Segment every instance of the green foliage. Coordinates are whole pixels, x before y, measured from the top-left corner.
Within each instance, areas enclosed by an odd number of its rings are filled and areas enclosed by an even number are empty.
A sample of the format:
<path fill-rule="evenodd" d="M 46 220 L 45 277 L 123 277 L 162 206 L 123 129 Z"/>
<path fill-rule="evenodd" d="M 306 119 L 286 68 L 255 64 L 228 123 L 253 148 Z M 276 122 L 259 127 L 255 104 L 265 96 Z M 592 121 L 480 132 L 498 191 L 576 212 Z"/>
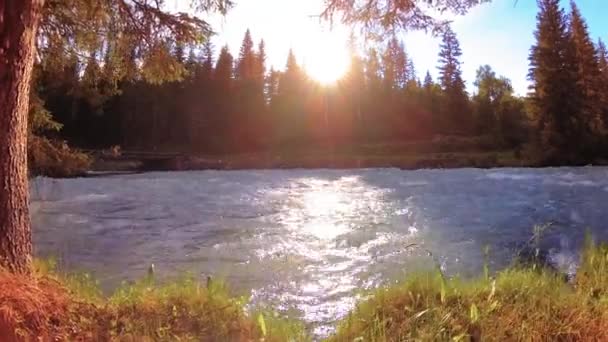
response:
<path fill-rule="evenodd" d="M 80 301 L 84 301 L 88 303 L 92 303 L 99 304 L 103 302 L 103 296 L 99 287 L 99 283 L 91 274 L 84 272 L 63 272 L 59 269 L 57 259 L 51 257 L 47 259 L 35 259 L 33 267 L 35 274 L 39 277 L 47 277 L 58 281 L 69 290 L 71 296 Z"/>
<path fill-rule="evenodd" d="M 211 28 L 207 22 L 190 14 L 169 12 L 164 1 L 149 0 L 135 1 L 115 0 L 109 1 L 95 0 L 91 1 L 75 0 L 50 0 L 45 3 L 43 19 L 40 25 L 39 38 L 39 50 L 43 60 L 52 61 L 55 66 L 60 67 L 63 63 L 65 55 L 75 56 L 82 65 L 91 59 L 104 60 L 111 69 L 95 76 L 110 82 L 123 79 L 130 72 L 131 64 L 134 58 L 142 66 L 141 75 L 148 81 L 157 82 L 179 78 L 182 71 L 181 64 L 174 56 L 165 52 L 168 41 L 178 45 L 202 42 L 212 34 Z M 196 0 L 191 2 L 197 12 L 215 12 L 226 13 L 233 5 L 232 0 Z"/>
<path fill-rule="evenodd" d="M 443 34 L 439 57 L 440 84 L 444 92 L 442 111 L 442 132 L 445 134 L 469 134 L 472 130 L 472 119 L 469 107 L 469 101 L 462 75 L 460 58 L 462 54 L 459 43 L 455 34 L 449 26 Z"/>
<path fill-rule="evenodd" d="M 32 133 L 40 134 L 61 129 L 62 125 L 52 117 L 51 112 L 60 118 L 61 122 L 67 124 L 68 135 L 72 131 L 78 114 L 85 110 L 95 118 L 102 115 L 108 101 L 123 90 L 124 83 L 142 79 L 153 84 L 182 80 L 186 72 L 183 59 L 171 53 L 172 48 L 203 42 L 213 33 L 208 23 L 190 14 L 168 12 L 165 1 L 151 0 L 132 1 L 120 0 L 66 0 L 49 0 L 45 2 L 37 40 L 39 58 L 36 68 L 36 76 L 32 90 L 29 120 Z M 45 142 L 45 152 L 60 152 L 47 156 L 40 154 L 30 158 L 34 163 L 35 173 L 74 175 L 86 162 L 84 156 L 55 149 Z M 193 8 L 199 12 L 217 12 L 224 13 L 233 6 L 232 0 L 192 0 Z M 45 108 L 45 102 L 51 102 L 52 110 Z M 66 163 L 65 170 L 61 172 L 59 163 Z M 34 154 L 40 146 L 29 146 Z"/>
<path fill-rule="evenodd" d="M 263 310 L 255 310 L 249 314 L 252 317 L 256 317 L 257 326 L 261 333 L 263 339 L 273 341 L 284 341 L 301 342 L 312 341 L 311 337 L 307 334 L 307 329 L 303 322 L 283 317 L 278 313 L 268 309 Z"/>
<path fill-rule="evenodd" d="M 62 124 L 54 120 L 52 114 L 44 107 L 44 103 L 42 99 L 34 92 L 30 95 L 28 124 L 31 132 L 37 134 L 50 131 L 59 131 L 63 126 Z"/>
<path fill-rule="evenodd" d="M 484 133 L 493 135 L 497 141 L 497 145 L 502 146 L 514 147 L 519 145 L 525 141 L 527 136 L 527 123 L 525 111 L 522 100 L 514 96 L 510 80 L 502 76 L 498 77 L 489 65 L 485 65 L 480 67 L 477 71 L 477 76 L 474 84 L 478 87 L 477 93 L 473 98 L 473 105 L 475 109 L 477 129 L 480 134 Z"/>
<path fill-rule="evenodd" d="M 581 265 L 573 285 L 565 282 L 562 276 L 549 270 L 534 270 L 530 268 L 511 268 L 498 273 L 493 279 L 488 277 L 468 280 L 453 278 L 444 283 L 439 272 L 411 274 L 401 284 L 379 289 L 368 299 L 360 303 L 352 313 L 340 323 L 337 333 L 328 341 L 355 341 L 450 340 L 535 340 L 539 338 L 551 340 L 603 340 L 608 338 L 606 334 L 608 323 L 606 289 L 608 285 L 607 271 L 608 259 L 608 249 L 604 246 L 597 247 L 588 242 L 581 257 Z"/>
<path fill-rule="evenodd" d="M 580 114 L 585 123 L 588 136 L 592 133 L 599 134 L 602 130 L 602 118 L 601 87 L 601 76 L 597 58 L 595 46 L 590 37 L 586 23 L 574 1 L 571 1 L 571 12 L 569 18 L 569 32 L 571 44 L 573 48 L 574 63 L 576 68 L 576 83 L 580 90 Z"/>
<path fill-rule="evenodd" d="M 46 138 L 30 135 L 28 141 L 28 165 L 31 175 L 41 175 L 55 177 L 69 177 L 80 176 L 90 169 L 92 161 L 88 155 L 69 148 L 65 142 L 52 141 Z"/>
<path fill-rule="evenodd" d="M 359 28 L 369 38 L 381 39 L 393 35 L 400 30 L 421 29 L 436 32 L 443 31 L 450 22 L 441 18 L 440 13 L 449 12 L 459 14 L 464 14 L 472 7 L 490 1 L 488 0 L 435 0 L 431 1 L 423 0 L 392 0 L 386 1 L 378 0 L 355 1 L 351 0 L 325 0 L 326 8 L 321 16 L 332 21 L 338 18 L 345 23 Z"/>
<path fill-rule="evenodd" d="M 568 19 L 559 5 L 559 0 L 538 0 L 540 11 L 537 17 L 538 22 L 535 34 L 537 42 L 531 49 L 529 78 L 533 81 L 531 97 L 531 108 L 538 132 L 537 139 L 543 150 L 547 161 L 554 164 L 556 160 L 565 160 L 577 163 L 584 162 L 593 152 L 595 140 L 594 136 L 603 130 L 601 122 L 602 111 L 599 93 L 599 73 L 594 46 L 589 38 L 586 25 L 574 3 L 572 3 L 572 12 Z"/>

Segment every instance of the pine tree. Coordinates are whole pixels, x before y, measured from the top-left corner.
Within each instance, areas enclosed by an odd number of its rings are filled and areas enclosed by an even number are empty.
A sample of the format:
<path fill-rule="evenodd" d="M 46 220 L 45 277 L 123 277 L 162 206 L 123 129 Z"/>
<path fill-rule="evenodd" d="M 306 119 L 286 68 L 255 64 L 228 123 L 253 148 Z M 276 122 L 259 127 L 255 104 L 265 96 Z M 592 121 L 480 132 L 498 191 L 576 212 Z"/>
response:
<path fill-rule="evenodd" d="M 264 81 L 266 73 L 266 60 L 267 60 L 265 44 L 263 38 L 258 45 L 258 50 L 256 54 L 255 53 L 255 58 L 254 77 L 257 83 L 257 88 L 258 86 L 260 94 L 264 94 Z"/>
<path fill-rule="evenodd" d="M 464 83 L 462 79 L 461 68 L 461 63 L 459 60 L 462 54 L 459 44 L 455 34 L 449 26 L 443 35 L 440 47 L 439 60 L 441 64 L 438 68 L 440 71 L 440 82 L 444 90 L 447 90 L 451 88 L 464 88 Z"/>
<path fill-rule="evenodd" d="M 351 61 L 350 68 L 348 71 L 344 80 L 344 86 L 346 95 L 348 99 L 349 112 L 354 119 L 357 138 L 362 138 L 365 125 L 365 120 L 363 110 L 363 97 L 366 92 L 365 85 L 365 72 L 364 63 L 361 57 L 357 55 L 354 49 L 351 53 Z"/>
<path fill-rule="evenodd" d="M 608 78 L 608 52 L 606 46 L 603 41 L 599 38 L 597 45 L 597 56 L 598 66 L 602 75 L 606 78 Z"/>
<path fill-rule="evenodd" d="M 418 80 L 417 78 L 415 66 L 412 59 L 411 58 L 407 58 L 406 76 L 405 74 L 405 76 L 408 82 L 416 81 Z"/>
<path fill-rule="evenodd" d="M 265 44 L 264 40 L 260 40 L 254 60 L 253 81 L 251 92 L 252 101 L 251 103 L 253 114 L 253 121 L 252 125 L 253 137 L 252 136 L 253 143 L 258 145 L 263 144 L 267 145 L 270 140 L 270 133 L 267 112 L 267 103 L 265 89 L 266 60 L 267 58 Z"/>
<path fill-rule="evenodd" d="M 266 87 L 265 92 L 267 95 L 267 102 L 271 104 L 273 103 L 277 96 L 278 92 L 278 86 L 280 74 L 280 72 L 276 71 L 272 66 L 266 78 Z"/>
<path fill-rule="evenodd" d="M 383 56 L 383 74 L 386 88 L 390 90 L 395 90 L 404 89 L 410 79 L 415 76 L 411 73 L 410 66 L 413 70 L 413 65 L 408 58 L 403 42 L 394 37 L 389 41 Z"/>
<path fill-rule="evenodd" d="M 435 82 L 428 70 L 427 70 L 423 84 L 423 88 L 424 90 L 422 104 L 427 112 L 428 120 L 428 126 L 429 134 L 433 133 L 437 133 L 441 131 L 441 113 L 442 93 L 441 87 Z"/>
<path fill-rule="evenodd" d="M 433 87 L 434 83 L 432 76 L 431 76 L 429 71 L 427 70 L 424 80 L 423 84 L 423 88 L 428 91 Z"/>
<path fill-rule="evenodd" d="M 243 39 L 241 46 L 238 60 L 236 70 L 236 75 L 237 79 L 244 80 L 249 80 L 254 77 L 255 63 L 255 54 L 253 50 L 253 42 L 250 31 L 248 28 Z"/>
<path fill-rule="evenodd" d="M 598 68 L 600 73 L 599 77 L 600 83 L 599 87 L 601 112 L 603 125 L 604 135 L 608 130 L 608 52 L 605 45 L 600 38 L 597 45 L 597 58 Z"/>
<path fill-rule="evenodd" d="M 578 89 L 581 120 L 586 121 L 582 124 L 583 134 L 588 134 L 592 132 L 599 133 L 602 126 L 602 110 L 600 89 L 601 87 L 601 76 L 596 53 L 595 47 L 589 35 L 587 25 L 575 3 L 571 1 L 571 11 L 569 25 L 569 33 L 574 55 L 574 66 L 576 69 L 576 82 Z"/>
<path fill-rule="evenodd" d="M 226 138 L 222 139 L 227 142 L 231 142 L 232 134 L 232 128 L 235 122 L 233 115 L 234 97 L 233 74 L 234 59 L 229 50 L 228 46 L 224 46 L 220 51 L 213 76 L 216 98 L 215 97 L 217 111 L 215 120 L 217 129 L 217 134 Z M 230 147 L 226 145 L 224 148 Z"/>
<path fill-rule="evenodd" d="M 265 67 L 267 57 L 266 52 L 266 47 L 265 42 L 262 38 L 258 43 L 258 47 L 256 55 L 256 73 L 257 71 L 259 77 L 259 75 L 264 75 L 266 70 L 266 65 Z"/>
<path fill-rule="evenodd" d="M 258 50 L 256 54 L 255 74 L 256 86 L 256 96 L 258 101 L 257 105 L 262 107 L 260 109 L 261 111 L 265 110 L 265 105 L 268 101 L 265 87 L 266 79 L 266 59 L 267 61 L 266 49 L 264 40 L 260 40 L 258 46 Z"/>
<path fill-rule="evenodd" d="M 367 113 L 374 113 L 374 119 L 367 120 L 365 135 L 370 139 L 375 139 L 383 135 L 386 132 L 384 126 L 386 122 L 386 116 L 384 112 L 384 108 L 386 103 L 384 99 L 386 95 L 383 88 L 382 70 L 386 68 L 381 65 L 379 55 L 377 50 L 373 48 L 369 48 L 365 61 L 365 80 L 367 93 L 364 100 L 364 111 Z"/>
<path fill-rule="evenodd" d="M 366 60 L 365 73 L 366 77 L 366 81 L 370 88 L 377 89 L 381 82 L 381 68 L 379 59 L 377 51 L 374 49 L 370 49 L 368 52 L 368 56 Z"/>
<path fill-rule="evenodd" d="M 455 34 L 449 26 L 443 34 L 439 57 L 440 65 L 438 68 L 440 72 L 440 84 L 443 90 L 445 100 L 442 110 L 444 113 L 443 132 L 452 134 L 456 133 L 460 134 L 470 132 L 471 128 L 471 121 L 469 109 L 469 102 L 462 76 L 460 58 L 462 54 L 459 43 Z"/>
<path fill-rule="evenodd" d="M 396 55 L 396 50 L 397 40 L 393 36 L 393 39 L 389 40 L 386 48 L 382 57 L 382 64 L 383 68 L 382 72 L 384 83 L 386 90 L 390 92 L 396 88 L 396 61 L 395 63 Z"/>
<path fill-rule="evenodd" d="M 280 76 L 278 84 L 276 113 L 275 115 L 278 119 L 278 127 L 277 138 L 285 143 L 301 143 L 304 133 L 304 123 L 305 117 L 304 113 L 303 90 L 305 79 L 302 69 L 298 64 L 293 50 L 289 49 L 285 70 Z"/>
<path fill-rule="evenodd" d="M 190 48 L 188 52 L 188 56 L 185 63 L 186 74 L 186 78 L 188 82 L 192 82 L 198 75 L 201 71 L 202 64 L 200 60 L 200 57 L 197 52 L 194 48 Z"/>
<path fill-rule="evenodd" d="M 271 67 L 266 79 L 266 88 L 267 100 L 270 115 L 268 127 L 269 133 L 269 140 L 274 144 L 278 144 L 277 140 L 281 122 L 280 120 L 281 116 L 280 109 L 279 82 L 281 76 L 280 72 Z"/>
<path fill-rule="evenodd" d="M 302 80 L 302 71 L 300 67 L 297 62 L 295 55 L 291 49 L 289 51 L 285 69 L 284 73 L 281 76 L 279 83 L 279 95 L 291 96 L 296 94 L 298 88 L 301 84 Z"/>
<path fill-rule="evenodd" d="M 564 158 L 573 158 L 579 151 L 580 143 L 582 139 L 582 121 L 578 114 L 579 110 L 578 102 L 579 96 L 576 81 L 576 65 L 572 62 L 573 50 L 568 34 L 566 19 L 563 11 L 559 6 L 559 0 L 538 0 L 539 12 L 537 16 L 536 44 L 531 48 L 529 78 L 533 83 L 530 96 L 532 107 L 532 113 L 536 122 L 539 142 L 548 159 L 556 160 L 558 152 L 565 154 Z"/>
<path fill-rule="evenodd" d="M 205 78 L 210 79 L 211 79 L 213 73 L 214 57 L 213 45 L 211 41 L 209 40 L 208 40 L 204 43 L 203 48 L 203 59 L 202 72 Z"/>

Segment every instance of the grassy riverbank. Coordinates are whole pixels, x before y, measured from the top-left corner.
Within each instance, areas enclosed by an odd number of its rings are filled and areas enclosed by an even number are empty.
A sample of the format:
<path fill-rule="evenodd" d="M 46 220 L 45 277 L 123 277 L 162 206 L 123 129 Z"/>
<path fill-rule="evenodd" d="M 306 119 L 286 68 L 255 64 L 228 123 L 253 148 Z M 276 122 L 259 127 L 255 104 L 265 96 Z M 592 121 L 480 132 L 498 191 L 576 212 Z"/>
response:
<path fill-rule="evenodd" d="M 337 331 L 328 341 L 357 341 L 444 340 L 461 341 L 484 340 L 552 340 L 573 341 L 608 340 L 608 247 L 588 243 L 582 254 L 580 267 L 575 278 L 567 281 L 564 276 L 533 262 L 505 270 L 493 276 L 486 274 L 477 279 L 447 279 L 438 271 L 411 275 L 401 283 L 373 291 L 368 299 L 362 302 L 338 326 Z M 212 281 L 204 285 L 188 277 L 165 285 L 156 285 L 149 279 L 119 289 L 109 297 L 102 296 L 92 280 L 84 275 L 75 276 L 59 275 L 47 264 L 39 264 L 33 277 L 22 277 L 0 272 L 0 336 L 27 337 L 42 336 L 50 340 L 151 341 L 309 341 L 302 324 L 276 318 L 273 314 L 245 313 L 247 298 L 233 298 L 222 283 Z"/>
<path fill-rule="evenodd" d="M 268 312 L 245 314 L 246 297 L 232 297 L 224 283 L 214 280 L 204 284 L 187 277 L 162 285 L 156 285 L 152 279 L 145 279 L 135 284 L 125 285 L 108 297 L 103 296 L 93 280 L 85 274 L 71 275 L 59 275 L 49 263 L 38 263 L 32 277 L 16 276 L 0 271 L 0 335 L 4 341 L 30 341 L 40 337 L 45 341 L 245 341 L 304 341 L 308 340 L 300 323 L 278 318 Z"/>
<path fill-rule="evenodd" d="M 512 267 L 499 273 L 494 277 L 484 276 L 478 279 L 446 279 L 440 272 L 415 275 L 392 287 L 376 290 L 368 300 L 359 304 L 355 310 L 338 326 L 337 333 L 328 341 L 409 341 L 414 340 L 433 341 L 608 341 L 608 248 L 604 246 L 595 247 L 589 242 L 582 254 L 580 267 L 575 278 L 568 282 L 563 274 L 558 274 L 535 263 Z"/>
<path fill-rule="evenodd" d="M 542 152 L 532 145 L 513 147 L 495 146 L 486 138 L 443 137 L 428 141 L 357 144 L 345 145 L 309 146 L 305 148 L 293 148 L 271 149 L 254 152 L 205 154 L 185 148 L 171 147 L 160 148 L 155 151 L 123 151 L 124 155 L 100 152 L 96 153 L 93 169 L 97 171 L 172 171 L 216 169 L 221 170 L 250 169 L 285 169 L 300 168 L 313 169 L 320 168 L 343 169 L 366 168 L 398 168 L 408 170 L 434 168 L 458 168 L 471 167 L 478 168 L 559 166 L 606 165 L 608 161 L 598 158 L 570 157 L 564 154 L 558 158 L 543 156 Z"/>

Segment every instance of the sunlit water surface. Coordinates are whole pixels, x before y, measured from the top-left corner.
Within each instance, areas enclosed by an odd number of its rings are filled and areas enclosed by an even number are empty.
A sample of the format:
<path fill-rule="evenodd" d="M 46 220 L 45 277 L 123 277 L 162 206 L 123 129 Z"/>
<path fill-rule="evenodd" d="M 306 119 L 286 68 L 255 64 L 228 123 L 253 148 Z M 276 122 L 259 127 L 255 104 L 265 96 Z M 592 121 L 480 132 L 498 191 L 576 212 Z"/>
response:
<path fill-rule="evenodd" d="M 123 281 L 141 278 L 151 263 L 155 264 L 157 273 L 164 276 L 192 272 L 203 279 L 209 275 L 225 278 L 236 292 L 251 294 L 254 305 L 269 305 L 307 322 L 314 333 L 321 337 L 331 331 L 335 321 L 346 314 L 361 296 L 362 291 L 401 279 L 409 272 L 432 267 L 434 261 L 420 248 L 405 248 L 414 243 L 432 252 L 445 272 L 467 276 L 479 273 L 484 262 L 484 246 L 490 246 L 489 264 L 494 270 L 506 266 L 531 235 L 533 225 L 552 223 L 554 228 L 545 235 L 543 246 L 549 253 L 551 262 L 568 272 L 574 271 L 579 247 L 587 228 L 599 239 L 608 239 L 608 168 L 580 168 L 479 170 L 475 169 L 403 171 L 394 169 L 334 170 L 216 171 L 155 173 L 62 180 L 38 178 L 31 183 L 32 213 L 36 253 L 40 256 L 58 256 L 67 268 L 93 271 L 107 290 Z"/>

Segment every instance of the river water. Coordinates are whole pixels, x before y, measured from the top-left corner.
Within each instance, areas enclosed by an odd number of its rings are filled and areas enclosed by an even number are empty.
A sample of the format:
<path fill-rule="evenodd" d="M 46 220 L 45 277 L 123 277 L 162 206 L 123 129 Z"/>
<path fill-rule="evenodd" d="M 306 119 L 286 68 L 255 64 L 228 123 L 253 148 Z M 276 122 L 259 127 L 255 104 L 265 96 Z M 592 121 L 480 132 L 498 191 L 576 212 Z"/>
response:
<path fill-rule="evenodd" d="M 92 271 L 106 290 L 116 286 L 122 281 L 142 278 L 152 262 L 161 276 L 192 272 L 203 279 L 209 276 L 225 278 L 236 292 L 251 294 L 253 305 L 269 305 L 307 322 L 315 334 L 323 335 L 332 329 L 332 324 L 350 310 L 363 291 L 403 278 L 407 273 L 434 266 L 433 261 L 423 249 L 429 250 L 447 274 L 474 275 L 480 273 L 484 262 L 484 246 L 490 246 L 489 263 L 492 270 L 505 267 L 530 238 L 535 225 L 553 224 L 544 235 L 542 246 L 553 264 L 567 272 L 575 271 L 577 252 L 588 229 L 599 239 L 608 239 L 608 168 L 586 167 L 581 168 L 513 169 L 473 169 L 405 171 L 394 169 L 165 172 L 62 180 L 38 178 L 31 182 L 32 215 L 35 249 L 37 256 L 57 256 L 68 269 Z M 415 243 L 421 248 L 405 248 Z"/>

